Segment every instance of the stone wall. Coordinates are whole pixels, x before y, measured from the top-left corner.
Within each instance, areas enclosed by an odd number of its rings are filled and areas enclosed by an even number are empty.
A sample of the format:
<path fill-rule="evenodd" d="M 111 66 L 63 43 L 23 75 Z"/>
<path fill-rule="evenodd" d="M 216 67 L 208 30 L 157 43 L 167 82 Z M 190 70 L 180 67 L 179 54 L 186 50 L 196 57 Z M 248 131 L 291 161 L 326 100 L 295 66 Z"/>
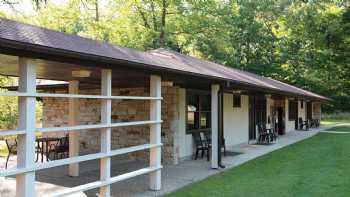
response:
<path fill-rule="evenodd" d="M 178 162 L 177 154 L 174 154 L 174 134 L 178 126 L 178 105 L 176 97 L 177 91 L 177 87 L 162 87 L 162 94 L 163 98 L 162 103 L 162 141 L 163 145 L 162 150 L 162 154 L 163 164 L 173 164 Z M 149 101 L 123 100 L 125 101 L 112 100 L 112 122 L 138 121 L 145 120 L 149 120 Z M 149 126 L 129 126 L 129 127 L 112 128 L 112 150 L 124 147 L 145 144 L 149 143 Z M 62 98 L 43 98 L 43 127 L 56 127 L 68 125 L 68 99 Z M 96 124 L 100 123 L 100 100 L 94 99 L 79 99 L 79 124 L 83 125 L 90 124 Z M 100 134 L 99 130 L 80 131 L 80 154 L 99 152 L 100 148 Z M 113 89 L 113 95 L 144 96 L 149 96 L 149 88 L 125 88 L 121 89 Z M 141 159 L 148 160 L 149 150 L 132 153 L 124 156 L 123 157 L 127 159 Z M 99 94 L 100 90 L 81 90 L 79 94 Z M 49 133 L 45 136 L 63 136 L 67 133 Z"/>
<path fill-rule="evenodd" d="M 315 119 L 321 120 L 321 103 L 319 102 L 312 102 L 312 118 Z"/>

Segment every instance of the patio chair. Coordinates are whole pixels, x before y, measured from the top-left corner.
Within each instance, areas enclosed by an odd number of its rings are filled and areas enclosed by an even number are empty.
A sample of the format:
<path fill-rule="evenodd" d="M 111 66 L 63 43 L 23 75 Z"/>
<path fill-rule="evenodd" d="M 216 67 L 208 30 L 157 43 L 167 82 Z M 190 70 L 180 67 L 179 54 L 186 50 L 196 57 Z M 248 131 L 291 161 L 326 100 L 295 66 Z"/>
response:
<path fill-rule="evenodd" d="M 17 153 L 17 140 L 14 138 L 7 138 L 9 139 L 5 139 L 6 145 L 8 150 L 8 154 L 7 156 L 5 165 L 5 169 L 7 169 L 9 159 L 11 154 L 16 155 Z"/>
<path fill-rule="evenodd" d="M 310 129 L 311 128 L 316 128 L 315 121 L 314 119 L 310 119 L 309 122 Z"/>
<path fill-rule="evenodd" d="M 268 131 L 269 137 L 271 141 L 272 142 L 273 142 L 277 140 L 278 136 L 278 134 L 275 128 L 272 128 L 268 129 Z"/>
<path fill-rule="evenodd" d="M 266 128 L 265 124 L 261 123 L 262 124 L 257 124 L 258 132 L 258 143 L 261 144 L 268 144 L 274 141 L 276 137 L 273 131 L 273 129 L 266 129 Z"/>
<path fill-rule="evenodd" d="M 206 131 L 204 132 L 203 133 L 205 137 L 206 141 L 206 142 L 209 148 L 211 148 L 212 143 L 211 140 L 211 133 L 210 131 Z M 226 156 L 226 151 L 225 140 L 226 139 L 222 138 L 221 145 L 221 147 L 224 151 L 224 156 Z"/>
<path fill-rule="evenodd" d="M 44 152 L 44 148 L 42 146 L 44 145 L 41 145 L 41 147 L 39 142 L 36 142 L 35 151 L 36 155 L 36 159 L 35 162 L 38 162 L 39 160 L 39 155 L 44 155 L 42 153 Z M 43 163 L 43 156 L 41 159 Z"/>
<path fill-rule="evenodd" d="M 267 134 L 264 130 L 262 125 L 261 124 L 257 124 L 256 126 L 258 131 L 258 135 L 257 142 L 259 144 L 261 144 L 266 141 L 267 135 Z"/>
<path fill-rule="evenodd" d="M 59 159 L 68 158 L 69 156 L 69 138 L 68 136 L 64 136 L 66 137 L 62 137 L 56 144 L 51 144 L 49 147 L 48 155 L 50 159 L 51 160 L 55 160 Z"/>
<path fill-rule="evenodd" d="M 300 116 L 298 119 L 298 126 L 299 130 L 303 130 L 305 127 L 305 130 L 309 130 L 309 126 L 308 121 L 303 121 L 303 120 Z"/>
<path fill-rule="evenodd" d="M 195 158 L 193 159 L 197 160 L 199 152 L 200 151 L 201 151 L 201 155 L 202 159 L 204 157 L 204 153 L 207 152 L 207 158 L 209 161 L 209 150 L 210 150 L 208 145 L 203 141 L 201 136 L 199 132 L 196 132 L 192 133 L 192 134 L 196 148 Z"/>
<path fill-rule="evenodd" d="M 320 120 L 319 119 L 315 119 L 315 126 L 317 129 L 320 125 Z"/>

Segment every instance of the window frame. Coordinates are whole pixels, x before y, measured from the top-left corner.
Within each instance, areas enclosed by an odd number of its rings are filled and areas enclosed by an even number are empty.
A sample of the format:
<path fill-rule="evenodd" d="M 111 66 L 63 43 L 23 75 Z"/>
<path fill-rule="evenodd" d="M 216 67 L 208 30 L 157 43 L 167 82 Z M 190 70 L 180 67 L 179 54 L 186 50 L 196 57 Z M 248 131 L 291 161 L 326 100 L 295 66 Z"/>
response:
<path fill-rule="evenodd" d="M 294 100 L 288 100 L 288 119 L 289 121 L 293 121 L 297 120 L 298 116 L 298 101 Z"/>
<path fill-rule="evenodd" d="M 240 94 L 233 94 L 233 101 L 232 99 L 233 103 L 233 108 L 241 108 L 242 104 L 242 98 Z M 234 99 L 239 99 L 239 104 L 237 105 L 238 104 L 234 101 L 238 101 Z"/>
<path fill-rule="evenodd" d="M 210 131 L 211 129 L 211 92 L 209 91 L 202 90 L 186 89 L 185 108 L 185 120 L 186 134 L 190 134 L 194 132 L 206 131 Z M 189 129 L 188 124 L 188 106 L 189 96 L 198 96 L 198 99 L 196 105 L 198 106 L 198 110 L 194 113 L 198 113 L 197 120 L 194 120 L 195 128 L 191 129 Z M 202 129 L 200 125 L 201 119 L 201 114 L 204 113 L 209 113 L 209 117 L 208 119 L 209 123 L 209 127 L 203 128 Z M 208 97 L 209 99 L 209 104 L 210 110 L 202 110 L 202 97 Z M 197 126 L 196 124 L 197 121 Z"/>

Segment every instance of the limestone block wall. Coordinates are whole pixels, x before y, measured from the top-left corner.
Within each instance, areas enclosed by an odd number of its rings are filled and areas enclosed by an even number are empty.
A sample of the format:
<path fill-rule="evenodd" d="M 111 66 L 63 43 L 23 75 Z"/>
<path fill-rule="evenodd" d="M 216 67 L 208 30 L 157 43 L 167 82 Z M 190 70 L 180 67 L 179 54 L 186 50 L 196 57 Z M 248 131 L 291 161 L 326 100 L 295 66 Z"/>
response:
<path fill-rule="evenodd" d="M 286 121 L 285 125 L 286 123 L 285 127 L 285 131 L 288 132 L 295 130 L 295 121 L 289 121 L 289 100 L 287 99 L 285 99 L 285 121 Z"/>
<path fill-rule="evenodd" d="M 177 87 L 162 87 L 162 121 L 162 141 L 163 145 L 162 150 L 162 154 L 163 164 L 170 164 L 177 163 L 177 154 L 174 154 L 174 134 L 178 126 L 178 118 Z M 112 122 L 119 122 L 134 121 L 149 120 L 149 101 L 121 100 L 112 100 Z M 120 148 L 149 143 L 149 126 L 129 126 L 129 127 L 112 128 L 112 149 L 116 149 Z M 43 98 L 43 127 L 55 127 L 66 126 L 68 123 L 68 99 L 62 98 Z M 100 100 L 94 99 L 79 99 L 79 124 L 83 125 L 100 123 Z M 80 140 L 80 154 L 94 153 L 100 151 L 100 134 L 99 130 L 88 130 L 81 131 L 79 136 Z M 113 89 L 113 95 L 144 96 L 149 96 L 149 88 L 125 88 L 121 89 Z M 126 159 L 148 159 L 149 150 L 132 153 L 124 156 Z M 94 90 L 80 90 L 79 94 L 100 94 L 100 89 Z M 64 136 L 66 133 L 48 133 L 44 136 Z M 59 94 L 64 92 L 55 92 Z"/>
<path fill-rule="evenodd" d="M 299 99 L 298 104 L 298 118 L 303 118 L 301 119 L 306 120 L 306 117 L 307 105 L 305 101 L 300 101 Z"/>
<path fill-rule="evenodd" d="M 313 119 L 317 119 L 321 120 L 321 103 L 319 102 L 312 102 L 312 117 Z"/>

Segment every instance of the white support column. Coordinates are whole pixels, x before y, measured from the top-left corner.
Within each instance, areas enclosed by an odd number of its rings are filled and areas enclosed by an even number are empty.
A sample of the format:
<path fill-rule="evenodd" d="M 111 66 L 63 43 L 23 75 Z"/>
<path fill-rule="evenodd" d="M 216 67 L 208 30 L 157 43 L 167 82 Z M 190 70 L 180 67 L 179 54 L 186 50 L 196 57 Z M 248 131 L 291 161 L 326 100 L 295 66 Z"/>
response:
<path fill-rule="evenodd" d="M 216 84 L 211 86 L 211 129 L 212 149 L 211 166 L 213 169 L 217 169 L 218 167 L 218 99 L 219 85 Z"/>
<path fill-rule="evenodd" d="M 320 122 L 318 123 L 321 123 L 322 117 L 322 104 L 323 103 L 319 102 L 319 120 Z"/>
<path fill-rule="evenodd" d="M 106 96 L 111 96 L 112 94 L 112 72 L 111 70 L 103 69 L 101 75 L 101 95 Z M 111 122 L 111 103 L 112 103 L 111 99 L 104 99 L 102 100 L 101 101 L 101 123 L 104 124 L 110 124 Z M 101 152 L 104 153 L 108 154 L 111 150 L 111 128 L 105 128 L 101 130 Z M 109 179 L 110 177 L 111 165 L 111 161 L 110 157 L 106 157 L 108 158 L 102 158 L 100 161 L 100 179 L 101 181 L 105 181 Z M 106 197 L 110 196 L 110 185 L 106 185 L 108 186 L 101 187 L 100 190 L 100 197 Z"/>
<path fill-rule="evenodd" d="M 27 131 L 22 135 L 18 135 L 17 160 L 17 168 L 30 168 L 34 166 L 35 152 L 35 97 L 19 97 L 19 120 L 18 129 Z M 35 94 L 36 90 L 36 67 L 32 60 L 19 57 L 19 71 L 20 75 L 19 80 L 19 92 L 26 92 L 31 94 Z M 25 173 L 16 175 L 16 197 L 28 197 L 35 196 L 35 172 L 29 172 Z"/>
<path fill-rule="evenodd" d="M 159 76 L 152 75 L 150 78 L 150 96 L 153 97 L 161 97 L 161 77 Z M 151 100 L 150 103 L 150 120 L 161 121 L 161 100 Z M 150 144 L 160 144 L 161 142 L 161 124 L 152 124 L 150 127 Z M 150 151 L 150 167 L 160 167 L 161 165 L 161 147 L 155 147 L 157 148 L 152 148 Z M 153 190 L 160 190 L 161 188 L 161 171 L 160 169 L 151 173 L 150 174 L 150 189 Z"/>
<path fill-rule="evenodd" d="M 71 125 L 78 125 L 79 123 L 79 119 L 78 121 L 79 115 L 79 99 L 77 98 L 69 98 L 69 113 L 68 124 Z M 79 132 L 73 131 L 69 131 L 69 157 L 74 157 L 79 155 Z M 79 176 L 79 163 L 69 164 L 69 173 L 68 171 L 69 176 L 73 176 L 74 177 Z M 69 81 L 69 94 L 78 94 L 79 86 L 79 82 L 75 80 L 71 81 Z"/>

